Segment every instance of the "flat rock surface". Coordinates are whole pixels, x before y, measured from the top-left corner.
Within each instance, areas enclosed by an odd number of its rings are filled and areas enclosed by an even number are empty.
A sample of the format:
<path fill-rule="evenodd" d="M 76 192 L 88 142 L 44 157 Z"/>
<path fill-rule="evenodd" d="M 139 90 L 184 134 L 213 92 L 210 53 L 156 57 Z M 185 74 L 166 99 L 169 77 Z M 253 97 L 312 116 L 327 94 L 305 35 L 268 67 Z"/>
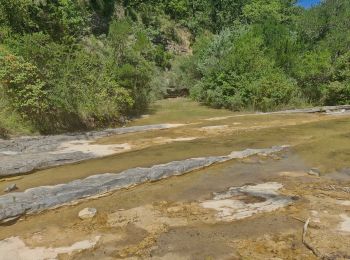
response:
<path fill-rule="evenodd" d="M 212 209 L 218 212 L 216 215 L 217 219 L 223 221 L 229 221 L 247 218 L 255 214 L 265 212 L 270 212 L 286 206 L 292 203 L 292 199 L 286 196 L 278 194 L 278 190 L 282 188 L 282 184 L 274 182 L 265 183 L 256 185 L 249 185 L 241 187 L 233 187 L 224 192 L 214 194 L 214 198 L 212 200 L 204 201 L 201 205 L 205 208 Z"/>
<path fill-rule="evenodd" d="M 61 254 L 69 254 L 75 251 L 77 252 L 93 248 L 96 245 L 100 238 L 101 237 L 97 236 L 91 239 L 77 242 L 70 246 L 65 247 L 51 248 L 39 247 L 33 248 L 26 246 L 24 242 L 18 237 L 12 237 L 7 239 L 0 242 L 0 260 L 18 259 L 23 260 L 27 260 L 35 259 L 39 260 L 52 259 L 56 259 Z"/>
<path fill-rule="evenodd" d="M 350 105 L 340 105 L 338 106 L 329 106 L 315 107 L 311 108 L 297 109 L 281 111 L 283 113 L 316 113 L 335 114 L 333 113 L 340 114 L 344 114 L 349 112 L 350 110 Z M 274 112 L 277 113 L 281 113 L 279 112 Z"/>
<path fill-rule="evenodd" d="M 61 184 L 53 186 L 45 186 L 32 188 L 22 192 L 17 192 L 0 196 L 0 222 L 5 222 L 22 216 L 20 215 L 37 213 L 47 209 L 58 207 L 75 201 L 94 196 L 98 196 L 120 189 L 151 181 L 155 181 L 173 176 L 180 175 L 218 163 L 228 161 L 233 159 L 242 158 L 254 155 L 266 155 L 278 152 L 283 150 L 288 146 L 275 146 L 275 147 L 264 149 L 247 149 L 240 152 L 233 152 L 229 155 L 225 156 L 218 156 L 195 158 L 158 165 L 148 168 L 135 168 L 127 170 L 117 174 L 108 173 L 96 175 L 83 179 L 79 179 L 65 184 Z"/>
<path fill-rule="evenodd" d="M 85 133 L 46 136 L 24 137 L 7 140 L 0 139 L 0 177 L 23 174 L 39 169 L 67 164 L 109 155 L 116 153 L 121 149 L 128 149 L 127 145 L 122 146 L 118 145 L 114 146 L 96 145 L 91 144 L 94 140 L 111 135 L 116 135 L 155 130 L 167 129 L 175 127 L 182 126 L 181 124 L 158 124 L 151 125 L 128 127 L 89 132 Z"/>

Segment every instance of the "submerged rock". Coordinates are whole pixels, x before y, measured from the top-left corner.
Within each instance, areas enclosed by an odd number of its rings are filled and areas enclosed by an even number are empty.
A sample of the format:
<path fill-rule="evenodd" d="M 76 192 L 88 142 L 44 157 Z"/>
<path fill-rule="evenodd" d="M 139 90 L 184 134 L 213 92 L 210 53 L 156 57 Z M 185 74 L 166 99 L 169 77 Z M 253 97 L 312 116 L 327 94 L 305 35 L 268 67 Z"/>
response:
<path fill-rule="evenodd" d="M 86 208 L 82 210 L 81 210 L 78 215 L 80 219 L 84 220 L 85 219 L 90 219 L 94 217 L 97 213 L 97 209 L 93 208 Z"/>
<path fill-rule="evenodd" d="M 38 213 L 44 210 L 61 206 L 79 200 L 93 196 L 100 196 L 109 192 L 151 181 L 155 181 L 173 176 L 177 176 L 218 163 L 228 161 L 233 159 L 242 158 L 254 155 L 275 153 L 284 150 L 288 146 L 275 146 L 275 147 L 264 149 L 249 149 L 238 152 L 233 152 L 229 155 L 225 156 L 218 156 L 195 158 L 158 165 L 148 168 L 135 168 L 124 171 L 120 173 L 109 173 L 96 175 L 83 179 L 75 180 L 69 183 L 52 186 L 44 186 L 29 189 L 23 192 L 18 192 L 0 196 L 0 222 L 5 222 L 25 214 L 29 214 Z"/>
<path fill-rule="evenodd" d="M 12 184 L 7 187 L 6 188 L 4 191 L 6 193 L 19 189 L 18 188 L 16 184 Z"/>

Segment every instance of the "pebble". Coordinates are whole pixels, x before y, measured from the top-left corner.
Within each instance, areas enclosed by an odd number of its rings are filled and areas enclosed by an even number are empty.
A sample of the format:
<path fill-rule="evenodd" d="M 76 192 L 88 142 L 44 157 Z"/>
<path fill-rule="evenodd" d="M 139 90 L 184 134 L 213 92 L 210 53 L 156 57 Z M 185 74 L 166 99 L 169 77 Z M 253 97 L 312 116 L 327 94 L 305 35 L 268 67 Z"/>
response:
<path fill-rule="evenodd" d="M 18 189 L 17 185 L 16 184 L 12 184 L 7 187 L 6 188 L 4 191 L 4 192 L 8 193 Z"/>
<path fill-rule="evenodd" d="M 82 210 L 81 210 L 78 215 L 79 215 L 79 218 L 83 220 L 86 219 L 90 219 L 94 217 L 97 213 L 97 209 L 93 208 L 86 208 Z"/>
<path fill-rule="evenodd" d="M 316 168 L 313 168 L 309 170 L 308 173 L 308 174 L 313 176 L 320 177 L 320 170 Z"/>

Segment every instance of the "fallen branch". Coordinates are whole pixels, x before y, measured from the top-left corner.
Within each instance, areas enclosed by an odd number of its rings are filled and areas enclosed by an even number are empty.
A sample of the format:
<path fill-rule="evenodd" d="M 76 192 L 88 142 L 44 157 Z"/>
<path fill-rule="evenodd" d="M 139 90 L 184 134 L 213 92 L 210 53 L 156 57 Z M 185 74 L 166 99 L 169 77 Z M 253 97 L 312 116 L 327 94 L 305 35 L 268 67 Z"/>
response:
<path fill-rule="evenodd" d="M 305 223 L 303 227 L 303 231 L 302 240 L 303 243 L 306 247 L 307 248 L 312 251 L 313 254 L 317 257 L 322 259 L 322 254 L 308 242 L 306 240 L 307 232 L 308 228 L 311 218 L 308 218 Z"/>
<path fill-rule="evenodd" d="M 303 232 L 302 239 L 303 243 L 304 243 L 306 236 L 308 227 L 310 220 L 310 218 L 308 218 L 305 223 L 303 227 Z"/>

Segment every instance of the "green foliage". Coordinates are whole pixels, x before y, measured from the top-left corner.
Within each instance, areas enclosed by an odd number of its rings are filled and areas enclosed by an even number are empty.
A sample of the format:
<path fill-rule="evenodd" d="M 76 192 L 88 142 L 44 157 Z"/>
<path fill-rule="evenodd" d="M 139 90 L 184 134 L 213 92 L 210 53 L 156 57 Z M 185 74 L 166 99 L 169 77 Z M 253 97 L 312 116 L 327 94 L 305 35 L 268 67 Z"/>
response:
<path fill-rule="evenodd" d="M 294 70 L 295 76 L 299 83 L 299 85 L 302 90 L 304 94 L 309 100 L 317 103 L 321 99 L 322 91 L 322 87 L 328 83 L 332 77 L 333 70 L 331 62 L 331 56 L 328 50 L 315 50 L 307 52 L 301 56 L 297 62 Z"/>
<path fill-rule="evenodd" d="M 334 81 L 336 82 L 331 82 L 325 89 L 323 95 L 323 100 L 326 105 L 331 105 L 338 104 L 342 105 L 349 104 L 350 102 L 350 82 L 342 82 Z"/>
<path fill-rule="evenodd" d="M 196 65 L 199 69 L 202 77 L 192 91 L 192 95 L 198 100 L 218 108 L 223 107 L 235 110 L 239 110 L 246 108 L 265 110 L 269 110 L 289 104 L 292 97 L 298 97 L 298 92 L 295 86 L 295 82 L 286 75 L 279 69 L 275 67 L 265 55 L 263 49 L 263 39 L 255 35 L 254 30 L 248 27 L 240 27 L 235 29 L 223 32 L 214 39 L 202 56 L 198 61 Z"/>
<path fill-rule="evenodd" d="M 187 16 L 188 8 L 188 4 L 187 0 L 170 0 L 166 2 L 166 12 L 169 13 L 172 18 L 177 19 L 183 18 Z"/>
<path fill-rule="evenodd" d="M 334 63 L 334 78 L 339 81 L 346 81 L 350 79 L 350 50 L 345 53 L 337 58 Z"/>
<path fill-rule="evenodd" d="M 1 52 L 0 67 L 0 85 L 3 95 L 3 100 L 9 100 L 6 104 L 7 114 L 14 113 L 18 114 L 24 122 L 30 122 L 38 130 L 45 133 L 100 127 L 123 122 L 125 117 L 142 111 L 148 106 L 152 89 L 151 82 L 156 69 L 155 64 L 157 49 L 150 40 L 146 31 L 141 25 L 135 24 L 126 19 L 112 22 L 109 27 L 108 35 L 96 37 L 92 35 L 81 38 L 90 28 L 85 24 L 91 15 L 84 14 L 87 8 L 80 2 L 62 1 L 46 3 L 21 2 L 23 11 L 23 15 L 12 19 L 23 19 L 19 22 L 10 20 L 6 26 L 1 28 L 11 28 L 2 40 L 4 47 Z M 33 8 L 37 10 L 47 10 L 45 20 L 41 21 L 36 20 L 41 15 L 30 12 Z M 167 54 L 163 53 L 159 60 L 165 66 Z M 7 2 L 0 11 L 5 12 L 12 4 Z M 24 18 L 31 22 L 23 23 Z"/>
<path fill-rule="evenodd" d="M 268 0 L 253 0 L 251 1 L 216 1 L 211 23 L 215 25 L 214 32 L 219 28 L 225 27 L 207 43 L 199 37 L 193 47 L 193 55 L 189 60 L 184 58 L 183 62 L 187 76 L 182 82 L 192 82 L 190 89 L 192 97 L 206 104 L 216 107 L 223 107 L 235 110 L 248 109 L 270 110 L 309 103 L 317 105 L 328 104 L 326 105 L 344 104 L 349 102 L 348 89 L 350 79 L 349 34 L 350 3 L 339 0 L 327 0 L 308 11 L 295 6 L 295 1 Z M 229 2 L 237 7 L 235 12 L 231 12 L 229 7 L 222 9 Z M 226 16 L 231 17 L 230 22 L 225 21 Z"/>
<path fill-rule="evenodd" d="M 51 103 L 57 108 L 59 117 L 64 127 L 68 127 L 72 122 L 66 122 L 66 118 L 73 117 L 82 125 L 89 128 L 102 126 L 111 122 L 117 122 L 122 115 L 130 110 L 134 102 L 130 96 L 130 92 L 121 87 L 109 72 L 110 63 L 109 56 L 104 56 L 95 44 L 99 44 L 99 41 L 94 42 L 95 39 L 91 39 L 90 43 L 96 50 L 93 56 L 86 47 L 79 50 L 65 60 L 59 73 L 60 79 L 50 91 Z M 113 56 L 111 51 L 110 57 Z"/>
<path fill-rule="evenodd" d="M 268 19 L 272 19 L 277 21 L 280 22 L 284 21 L 286 18 L 283 14 L 283 8 L 282 4 L 280 0 L 253 0 L 252 2 L 248 4 L 243 7 L 243 16 L 249 21 L 253 23 L 262 23 Z"/>
<path fill-rule="evenodd" d="M 11 108 L 11 104 L 7 97 L 6 96 L 3 88 L 0 88 L 0 137 L 2 138 L 6 138 L 10 136 L 12 134 L 22 134 L 27 135 L 35 131 L 28 120 L 23 120 L 23 118 L 15 111 Z"/>
<path fill-rule="evenodd" d="M 326 48 L 331 51 L 333 57 L 336 57 L 340 54 L 344 54 L 349 50 L 350 38 L 349 30 L 350 28 L 349 20 L 350 12 L 350 2 L 341 0 L 328 0 L 322 2 L 320 5 L 304 12 L 300 17 L 299 26 L 302 38 L 306 43 L 308 45 L 314 46 L 316 45 L 322 48 Z"/>
<path fill-rule="evenodd" d="M 14 33 L 17 33 L 44 32 L 50 35 L 53 39 L 64 41 L 70 41 L 85 34 L 90 17 L 85 6 L 81 1 L 67 0 L 59 0 L 55 1 L 39 0 L 35 1 L 31 0 L 0 0 L 0 15 L 1 13 L 0 23 L 11 28 Z"/>
<path fill-rule="evenodd" d="M 45 90 L 45 82 L 41 78 L 37 67 L 21 58 L 11 55 L 5 55 L 0 57 L 0 71 L 1 85 L 6 96 L 11 99 L 11 106 L 21 114 L 24 118 L 33 118 L 36 120 L 42 119 L 48 109 L 47 94 Z"/>

